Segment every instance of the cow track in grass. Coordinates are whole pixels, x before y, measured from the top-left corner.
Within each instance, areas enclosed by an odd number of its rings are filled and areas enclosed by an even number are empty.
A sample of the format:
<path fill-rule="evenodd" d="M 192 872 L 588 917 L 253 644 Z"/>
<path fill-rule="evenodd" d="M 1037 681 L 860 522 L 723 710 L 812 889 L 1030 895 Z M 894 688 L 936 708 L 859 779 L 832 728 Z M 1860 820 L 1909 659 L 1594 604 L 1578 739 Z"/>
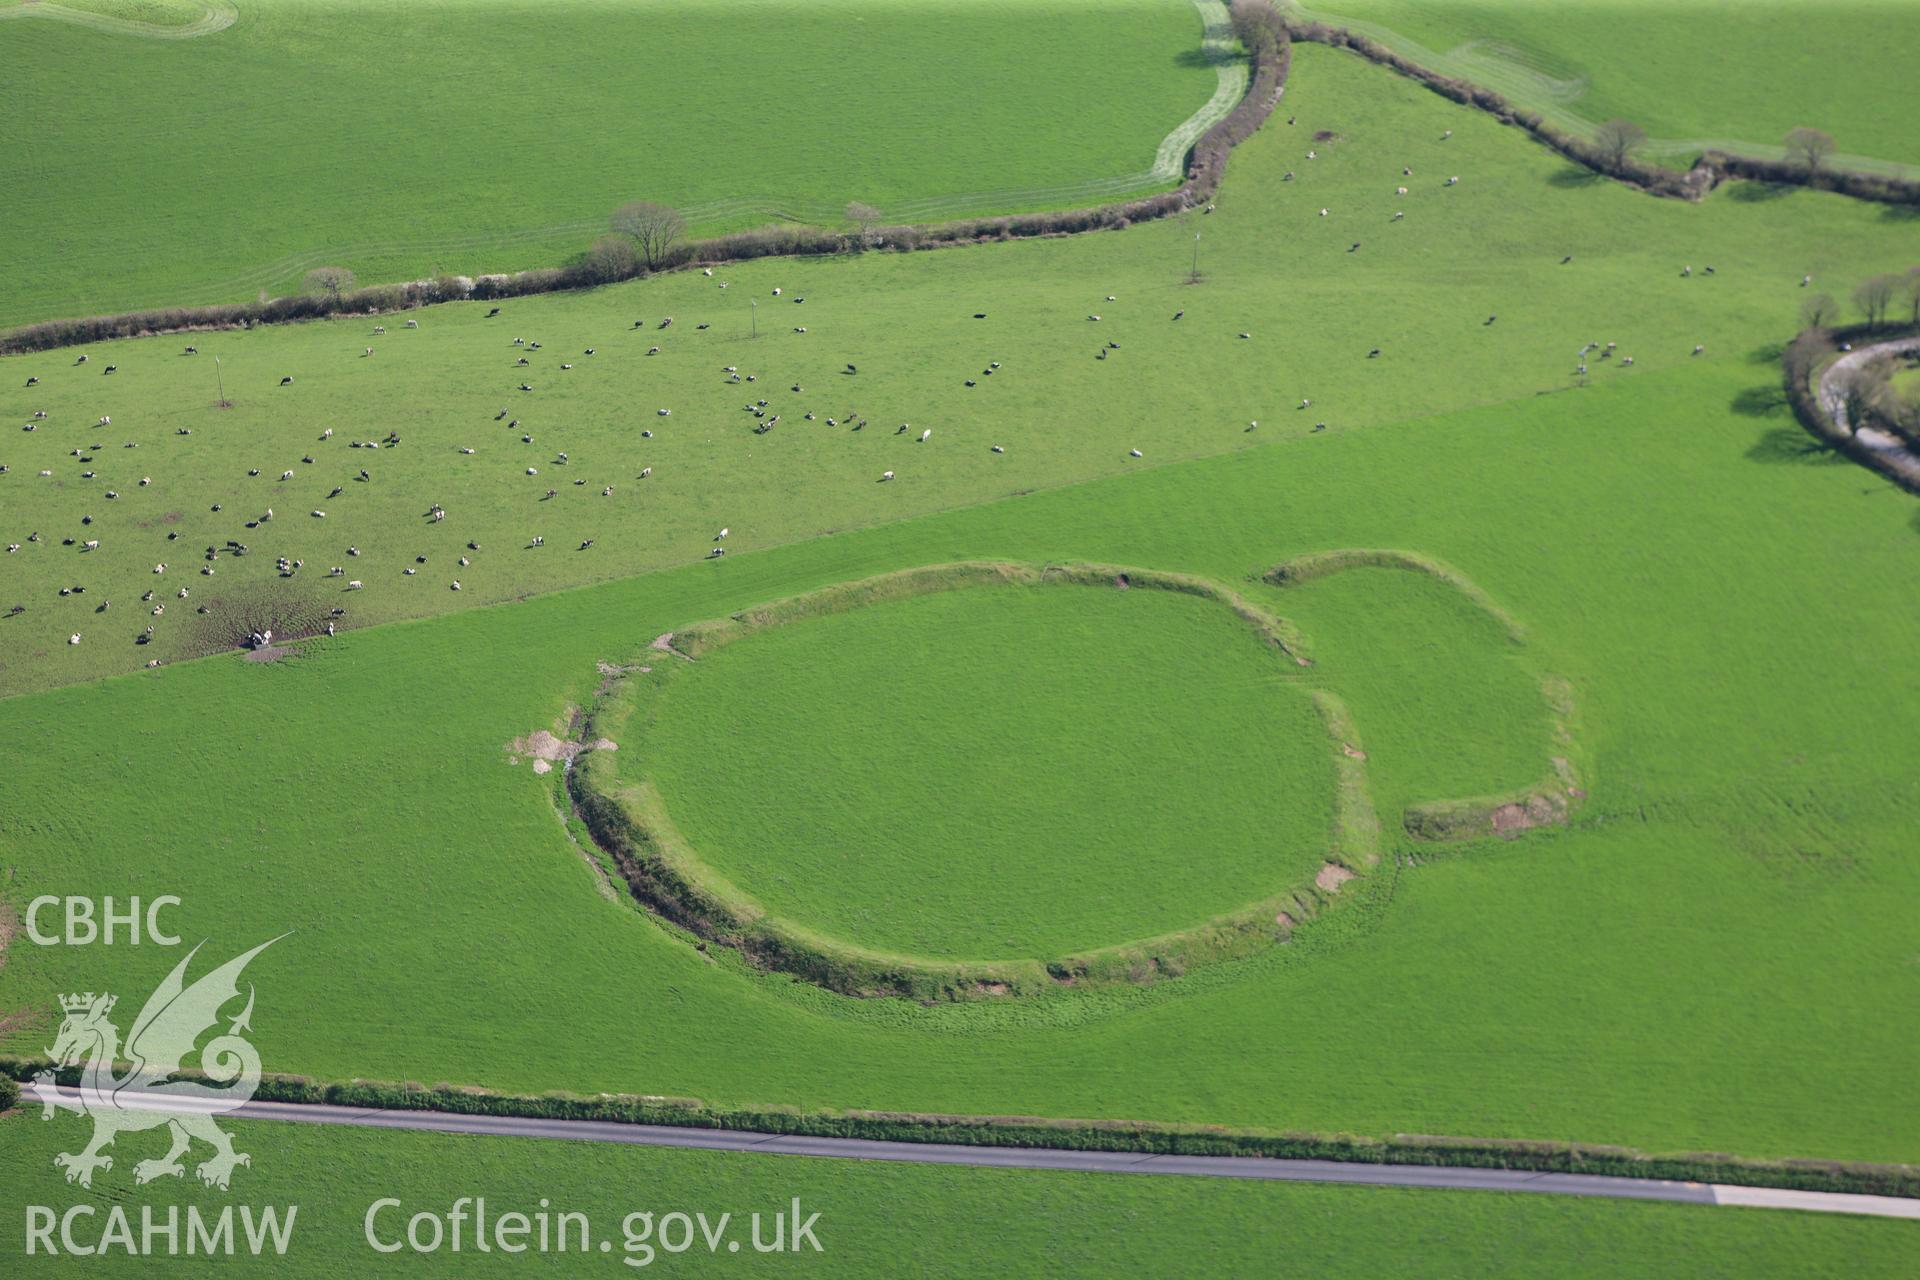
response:
<path fill-rule="evenodd" d="M 640 903 L 699 938 L 847 996 L 897 995 L 926 1001 L 1005 998 L 1146 983 L 1285 943 L 1297 927 L 1367 892 L 1385 844 L 1369 790 L 1367 751 L 1341 699 L 1292 624 L 1205 578 L 1121 566 L 984 562 L 937 565 L 839 585 L 679 629 L 642 651 L 657 657 L 644 669 L 602 664 L 603 694 L 560 741 L 575 813 Z M 1524 794 L 1425 805 L 1403 817 L 1406 839 L 1511 838 L 1530 826 L 1565 821 L 1578 795 L 1563 755 L 1549 781 Z M 1421 567 L 1409 553 L 1337 553 L 1315 558 L 1313 575 L 1361 563 Z M 981 959 L 981 929 L 1025 939 Z M 1442 579 L 1499 613 L 1457 574 Z M 1078 703 L 1081 681 L 1114 696 Z"/>

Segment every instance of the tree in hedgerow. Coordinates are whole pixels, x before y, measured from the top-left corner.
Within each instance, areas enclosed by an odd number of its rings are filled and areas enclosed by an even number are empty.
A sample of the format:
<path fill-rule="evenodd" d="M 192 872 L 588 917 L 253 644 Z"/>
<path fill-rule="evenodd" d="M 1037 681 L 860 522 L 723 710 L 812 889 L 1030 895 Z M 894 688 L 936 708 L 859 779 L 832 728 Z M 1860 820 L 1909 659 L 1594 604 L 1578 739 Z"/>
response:
<path fill-rule="evenodd" d="M 862 248 L 871 249 L 878 246 L 879 238 L 877 229 L 882 217 L 880 211 L 872 205 L 857 201 L 848 203 L 845 210 L 845 219 L 854 225 Z"/>
<path fill-rule="evenodd" d="M 1916 326 L 1920 326 L 1920 264 L 1908 269 L 1904 279 L 1904 291 L 1910 310 L 1910 322 Z"/>
<path fill-rule="evenodd" d="M 1901 284 L 1900 278 L 1891 274 L 1882 274 L 1870 278 L 1860 284 L 1853 294 L 1853 301 L 1865 317 L 1869 327 L 1877 329 L 1881 326 Z"/>
<path fill-rule="evenodd" d="M 324 296 L 332 303 L 338 303 L 343 293 L 351 289 L 356 281 L 355 273 L 343 267 L 327 266 L 313 269 L 306 273 L 305 284 L 308 293 Z"/>
<path fill-rule="evenodd" d="M 608 234 L 597 238 L 585 255 L 585 267 L 590 277 L 597 282 L 612 282 L 628 278 L 637 272 L 638 256 L 633 238 L 627 235 Z"/>
<path fill-rule="evenodd" d="M 667 264 L 672 250 L 685 234 L 685 223 L 677 211 L 668 206 L 646 201 L 634 201 L 622 206 L 613 213 L 610 220 L 611 231 L 629 236 L 648 270 L 655 270 Z"/>
<path fill-rule="evenodd" d="M 1805 299 L 1801 307 L 1801 317 L 1805 328 L 1817 329 L 1826 328 L 1838 314 L 1838 306 L 1831 294 L 1822 293 Z"/>
<path fill-rule="evenodd" d="M 1629 156 L 1645 142 L 1647 137 L 1645 130 L 1633 122 L 1622 119 L 1612 119 L 1599 126 L 1595 134 L 1595 144 L 1610 167 L 1617 170 L 1622 166 Z"/>
<path fill-rule="evenodd" d="M 1270 0 L 1232 0 L 1229 11 L 1232 31 L 1256 61 L 1266 58 L 1287 39 L 1287 29 L 1284 17 Z"/>
<path fill-rule="evenodd" d="M 1818 171 L 1836 149 L 1836 143 L 1830 135 L 1821 130 L 1809 127 L 1799 127 L 1790 131 L 1785 137 L 1785 146 L 1788 159 L 1806 170 L 1810 175 Z"/>

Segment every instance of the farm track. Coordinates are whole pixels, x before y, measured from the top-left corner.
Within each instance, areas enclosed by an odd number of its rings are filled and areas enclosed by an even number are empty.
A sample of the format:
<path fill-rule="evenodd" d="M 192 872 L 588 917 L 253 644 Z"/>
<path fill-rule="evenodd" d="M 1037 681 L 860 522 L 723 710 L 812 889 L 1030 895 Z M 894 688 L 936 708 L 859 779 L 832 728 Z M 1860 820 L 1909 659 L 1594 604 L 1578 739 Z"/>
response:
<path fill-rule="evenodd" d="M 1136 1152 L 981 1146 L 770 1134 L 747 1131 L 438 1112 L 367 1109 L 332 1105 L 250 1101 L 225 1114 L 244 1119 L 433 1132 L 955 1166 L 1188 1176 L 1435 1189 L 1515 1192 L 1920 1219 L 1920 1199 L 1607 1176 L 1434 1165 L 1405 1165 L 1247 1157 L 1163 1155 Z M 131 1110 L 205 1113 L 213 1108 L 176 1098 L 127 1090 L 115 1096 L 116 1104 Z"/>
<path fill-rule="evenodd" d="M 1581 137 L 1590 137 L 1601 122 L 1582 115 L 1573 107 L 1586 93 L 1590 79 L 1577 68 L 1545 65 L 1552 60 L 1508 43 L 1485 38 L 1469 40 L 1447 51 L 1434 50 L 1380 23 L 1348 18 L 1296 4 L 1293 9 L 1300 19 L 1344 28 L 1365 36 L 1427 68 L 1495 90 L 1520 105 L 1538 112 L 1550 124 Z M 1687 161 L 1705 151 L 1715 150 L 1773 160 L 1786 159 L 1786 148 L 1780 144 L 1718 137 L 1714 138 L 1647 138 L 1640 151 L 1650 157 Z M 1871 156 L 1838 153 L 1830 158 L 1834 166 L 1904 177 L 1912 174 L 1912 166 Z"/>
<path fill-rule="evenodd" d="M 1860 347 L 1841 355 L 1819 375 L 1817 390 L 1820 408 L 1843 436 L 1848 436 L 1860 452 L 1873 460 L 1874 465 L 1915 490 L 1920 490 L 1920 456 L 1893 434 L 1871 427 L 1855 427 L 1850 423 L 1846 399 L 1838 384 L 1841 376 L 1882 355 L 1893 355 L 1920 350 L 1920 336 L 1909 336 Z"/>
<path fill-rule="evenodd" d="M 176 26 L 146 22 L 71 8 L 55 3 L 43 3 L 35 1 L 15 8 L 0 9 L 0 19 L 35 17 L 65 22 L 112 34 L 159 40 L 187 40 L 215 34 L 233 25 L 239 17 L 238 9 L 230 3 L 212 3 L 201 18 L 193 22 Z"/>
<path fill-rule="evenodd" d="M 1052 185 L 925 197 L 888 206 L 884 213 L 891 222 L 923 223 L 1001 211 L 1070 206 L 1079 203 L 1108 203 L 1179 181 L 1186 157 L 1198 138 L 1229 114 L 1247 91 L 1250 70 L 1237 53 L 1225 0 L 1191 0 L 1203 23 L 1202 51 L 1216 71 L 1217 86 L 1209 100 L 1160 140 L 1151 167 L 1131 174 Z M 182 306 L 232 300 L 332 262 L 397 257 L 422 259 L 451 254 L 477 254 L 565 239 L 583 239 L 606 229 L 603 218 L 564 221 L 502 232 L 416 240 L 333 245 L 288 256 L 204 287 Z M 842 208 L 831 203 L 760 194 L 723 197 L 679 208 L 691 228 L 719 226 L 752 218 L 810 226 L 832 225 L 842 219 Z M 62 9 L 77 20 L 95 16 Z M 24 11 L 0 11 L 1 17 Z"/>

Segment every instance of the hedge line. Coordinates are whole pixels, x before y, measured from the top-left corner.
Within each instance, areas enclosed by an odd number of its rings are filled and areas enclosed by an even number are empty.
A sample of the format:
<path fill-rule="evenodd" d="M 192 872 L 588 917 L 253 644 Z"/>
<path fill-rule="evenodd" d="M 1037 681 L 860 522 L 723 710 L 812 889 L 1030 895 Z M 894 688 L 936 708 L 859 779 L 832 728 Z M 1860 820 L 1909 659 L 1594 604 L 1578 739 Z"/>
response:
<path fill-rule="evenodd" d="M 1546 123 L 1538 113 L 1520 107 L 1496 91 L 1433 70 L 1403 56 L 1363 34 L 1317 21 L 1290 24 L 1293 39 L 1345 48 L 1416 81 L 1455 102 L 1487 111 L 1503 123 L 1522 128 L 1541 142 L 1580 165 L 1661 196 L 1697 200 L 1715 185 L 1715 177 L 1699 168 L 1683 173 L 1629 156 L 1616 164 L 1590 141 Z"/>
<path fill-rule="evenodd" d="M 164 308 L 34 323 L 0 334 L 0 354 L 20 354 L 111 339 L 236 328 L 347 315 L 371 316 L 454 300 L 484 301 L 590 287 L 649 274 L 641 265 L 612 270 L 590 254 L 569 265 L 473 278 L 454 276 L 353 290 L 334 297 L 304 295 L 208 306 Z M 1290 67 L 1291 47 L 1284 42 L 1254 60 L 1248 92 L 1232 111 L 1200 137 L 1190 153 L 1183 185 L 1166 193 L 1089 208 L 877 228 L 878 248 L 903 252 L 993 241 L 1046 237 L 1128 227 L 1133 222 L 1165 218 L 1210 200 L 1219 188 L 1231 149 L 1258 129 L 1279 99 Z M 681 244 L 660 270 L 724 264 L 771 256 L 814 256 L 860 252 L 859 238 L 844 232 L 796 225 L 775 225 Z"/>
<path fill-rule="evenodd" d="M 297 1076 L 263 1076 L 254 1097 L 262 1101 L 392 1110 L 606 1122 L 904 1142 L 1182 1155 L 1229 1156 L 1523 1170 L 1907 1197 L 1920 1196 L 1920 1166 L 1806 1159 L 1754 1159 L 1718 1153 L 1649 1154 L 1621 1146 L 1401 1134 L 1386 1136 L 1267 1131 L 1223 1126 L 1005 1116 L 971 1116 L 858 1110 L 814 1111 L 767 1106 L 709 1107 L 697 1099 L 551 1093 L 535 1096 L 507 1094 L 478 1088 L 367 1081 L 320 1082 Z M 47 1067 L 43 1061 L 0 1056 L 0 1073 L 24 1082 Z M 77 1084 L 81 1072 L 76 1068 L 58 1072 L 62 1084 Z"/>
<path fill-rule="evenodd" d="M 1706 150 L 1688 171 L 1680 172 L 1628 155 L 1617 162 L 1588 139 L 1547 123 L 1538 113 L 1521 107 L 1496 91 L 1433 70 L 1402 56 L 1364 34 L 1316 21 L 1290 24 L 1291 38 L 1348 49 L 1419 82 L 1455 102 L 1485 110 L 1503 122 L 1521 128 L 1546 145 L 1584 167 L 1661 196 L 1697 200 L 1730 178 L 1806 186 L 1863 199 L 1894 204 L 1920 204 L 1920 180 L 1828 167 L 1813 169 L 1786 161 L 1747 156 L 1715 149 Z"/>
<path fill-rule="evenodd" d="M 1779 184 L 1798 185 L 1867 200 L 1891 204 L 1920 205 L 1920 180 L 1854 170 L 1825 167 L 1813 169 L 1784 160 L 1760 158 L 1710 149 L 1703 153 L 1697 166 L 1710 169 L 1716 174 L 1716 181 L 1735 178 Z"/>

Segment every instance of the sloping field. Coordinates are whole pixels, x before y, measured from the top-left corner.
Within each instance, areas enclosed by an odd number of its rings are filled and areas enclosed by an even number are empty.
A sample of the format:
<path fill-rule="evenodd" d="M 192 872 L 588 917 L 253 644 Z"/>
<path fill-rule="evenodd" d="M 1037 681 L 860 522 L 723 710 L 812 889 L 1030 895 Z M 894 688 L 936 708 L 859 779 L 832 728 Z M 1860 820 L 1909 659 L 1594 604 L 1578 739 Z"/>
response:
<path fill-rule="evenodd" d="M 1788 421 L 1729 409 L 1771 371 L 1732 363 L 1382 429 L 1317 438 L 423 623 L 356 632 L 281 663 L 208 662 L 0 702 L 12 778 L 0 813 L 17 895 L 64 891 L 181 893 L 183 933 L 236 941 L 300 931 L 258 963 L 263 1000 L 254 1022 L 268 1064 L 319 1075 L 465 1080 L 512 1088 L 620 1089 L 813 1105 L 1152 1117 L 1305 1128 L 1591 1138 L 1639 1145 L 1902 1159 L 1920 1147 L 1914 1079 L 1900 1065 L 1916 983 L 1906 902 L 1915 894 L 1912 669 L 1878 658 L 1920 644 L 1911 601 L 1920 551 L 1906 500 L 1844 464 L 1810 464 L 1776 444 Z M 923 1009 L 901 1001 L 849 1001 L 697 951 L 601 889 L 554 814 L 550 786 L 502 759 L 506 739 L 552 722 L 599 683 L 596 661 L 630 661 L 673 625 L 892 568 L 968 557 L 1052 555 L 1167 565 L 1246 582 L 1337 649 L 1391 646 L 1410 664 L 1426 641 L 1383 591 L 1349 639 L 1302 587 L 1283 593 L 1250 580 L 1291 552 L 1377 544 L 1424 548 L 1467 573 L 1529 626 L 1530 643 L 1581 691 L 1582 735 L 1594 746 L 1591 795 L 1570 829 L 1456 851 L 1395 837 L 1399 872 L 1283 949 L 1155 986 L 1036 1003 Z M 0 1006 L 39 1011 L 98 969 L 82 952 L 17 947 L 0 979 Z M 114 960 L 128 987 L 158 976 L 167 956 L 132 948 Z M 1385 684 L 1354 695 L 1357 716 L 1408 698 Z M 1525 488 L 1483 482 L 1494 459 L 1533 477 Z M 10 1042 L 32 1052 L 45 1030 L 27 1023 Z M 1381 758 L 1382 790 L 1415 790 Z"/>
<path fill-rule="evenodd" d="M 251 298 L 259 290 L 290 292 L 312 266 L 345 265 L 369 282 L 551 265 L 585 249 L 615 206 L 640 197 L 679 205 L 701 233 L 789 218 L 833 225 L 850 199 L 914 219 L 1072 205 L 1174 184 L 1153 170 L 1161 141 L 1210 100 L 1220 81 L 1202 46 L 1202 13 L 1186 0 L 1127 0 L 1098 7 L 977 0 L 916 4 L 885 0 L 525 3 L 521 0 L 239 0 L 233 25 L 195 39 L 149 39 L 113 10 L 99 23 L 0 17 L 0 156 L 19 199 L 0 233 L 0 260 L 10 265 L 0 324 L 136 307 Z"/>
<path fill-rule="evenodd" d="M 180 932 L 237 946 L 296 930 L 259 961 L 254 1030 L 269 1070 L 832 1107 L 1178 1120 L 1361 1133 L 1458 1133 L 1896 1161 L 1920 1154 L 1920 1083 L 1910 1069 L 1920 773 L 1911 709 L 1920 702 L 1920 536 L 1908 497 L 1807 447 L 1774 391 L 1803 273 L 1831 288 L 1905 260 L 1909 224 L 1829 196 L 1665 203 L 1574 173 L 1518 136 L 1330 50 L 1301 50 L 1283 113 L 1237 156 L 1215 215 L 1091 238 L 850 261 L 758 264 L 721 280 L 692 275 L 519 305 L 424 312 L 421 329 L 374 336 L 347 323 L 208 337 L 192 359 L 170 338 L 0 365 L 12 422 L 47 399 L 48 424 L 9 437 L 6 520 L 46 534 L 0 562 L 31 606 L 9 628 L 0 716 L 7 893 L 180 894 Z M 649 661 L 651 639 L 684 624 L 894 570 L 972 559 L 1123 564 L 1207 576 L 1299 624 L 1362 727 L 1386 843 L 1380 871 L 1282 945 L 1175 979 L 968 1006 L 842 998 L 681 938 L 617 892 L 556 811 L 557 779 L 508 762 L 507 742 L 568 724 L 614 666 Z M 348 543 L 371 566 L 342 633 L 266 664 L 228 656 L 130 674 L 151 566 L 177 509 L 188 557 L 231 536 L 257 545 L 219 568 L 258 592 L 305 587 Z M 1532 781 L 1545 717 L 1522 673 L 1565 680 L 1585 803 L 1513 842 L 1437 843 L 1406 825 L 1419 802 Z M 56 993 L 99 985 L 97 956 L 16 944 L 0 977 L 6 1048 L 38 1053 Z M 1475 594 L 1403 568 L 1365 567 L 1282 588 L 1263 576 L 1294 556 L 1389 547 L 1454 568 Z M 591 582 L 500 607 L 455 609 L 445 562 L 470 551 L 474 601 Z M 135 990 L 173 957 L 138 947 L 115 955 L 116 982 Z M 62 643 L 111 595 L 114 642 Z M 219 352 L 237 404 L 212 410 L 205 362 Z M 871 421 L 863 431 L 818 429 L 849 403 Z M 250 531 L 277 484 L 301 496 Z M 1181 284 L 1198 229 L 1206 283 Z M 778 397 L 773 432 L 741 404 Z M 699 564 L 724 527 L 734 555 Z M 749 293 L 765 337 L 740 335 Z M 328 486 L 356 496 L 316 519 Z M 398 448 L 342 450 L 394 432 Z"/>
<path fill-rule="evenodd" d="M 1877 208 L 1805 191 L 1755 204 L 1736 185 L 1698 206 L 1650 198 L 1582 173 L 1513 132 L 1347 54 L 1302 46 L 1283 115 L 1239 150 L 1215 214 L 1090 236 L 925 253 L 757 263 L 568 295 L 427 309 L 417 330 L 356 320 L 126 342 L 0 361 L 0 542 L 19 545 L 0 584 L 8 649 L 0 691 L 125 671 L 243 640 L 253 615 L 285 634 L 340 606 L 347 627 L 429 614 L 691 561 L 708 554 L 723 527 L 732 553 L 1174 461 L 1478 405 L 1708 365 L 1771 381 L 1761 348 L 1793 331 L 1802 299 L 1909 261 L 1912 225 Z M 1198 232 L 1204 285 L 1184 284 Z M 296 578 L 279 578 L 278 558 L 304 562 Z"/>
<path fill-rule="evenodd" d="M 1636 121 L 1652 136 L 1649 152 L 1682 167 L 1702 148 L 1717 147 L 1754 155 L 1778 155 L 1786 131 L 1806 124 L 1835 136 L 1843 163 L 1872 168 L 1920 165 L 1920 137 L 1895 104 L 1910 97 L 1912 52 L 1920 40 L 1920 6 L 1909 0 L 1851 0 L 1813 5 L 1777 0 L 1648 2 L 1625 0 L 1572 4 L 1543 0 L 1323 0 L 1300 9 L 1303 14 L 1365 32 L 1438 70 L 1493 87 L 1576 133 L 1615 117 Z"/>

